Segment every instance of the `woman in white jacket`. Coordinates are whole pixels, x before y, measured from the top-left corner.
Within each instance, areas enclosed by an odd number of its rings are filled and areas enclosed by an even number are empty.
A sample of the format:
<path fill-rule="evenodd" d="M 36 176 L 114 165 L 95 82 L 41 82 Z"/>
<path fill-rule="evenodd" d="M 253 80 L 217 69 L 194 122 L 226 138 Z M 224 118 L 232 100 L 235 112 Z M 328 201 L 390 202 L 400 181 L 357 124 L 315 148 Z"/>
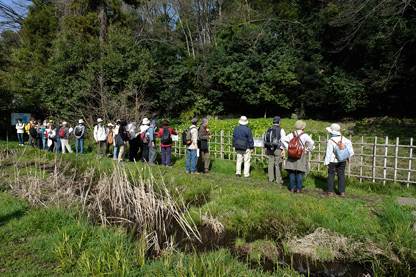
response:
<path fill-rule="evenodd" d="M 22 119 L 19 118 L 17 123 L 16 124 L 17 134 L 19 145 L 22 146 L 24 145 L 24 136 L 25 124 L 23 124 Z"/>
<path fill-rule="evenodd" d="M 50 124 L 49 127 L 46 132 L 47 132 L 48 136 L 48 140 L 47 144 L 48 148 L 48 152 L 53 152 L 56 140 L 56 130 L 54 125 L 52 124 Z"/>
<path fill-rule="evenodd" d="M 346 160 L 339 160 L 337 156 L 335 155 L 335 151 L 338 146 L 337 144 L 342 143 L 348 151 L 350 156 L 354 155 L 351 141 L 341 135 L 340 130 L 340 125 L 336 124 L 333 124 L 325 129 L 330 133 L 330 138 L 327 144 L 327 148 L 324 161 L 324 164 L 328 170 L 328 188 L 324 195 L 333 196 L 335 173 L 338 175 L 338 190 L 341 197 L 345 197 L 345 191 L 346 183 L 345 176 Z"/>

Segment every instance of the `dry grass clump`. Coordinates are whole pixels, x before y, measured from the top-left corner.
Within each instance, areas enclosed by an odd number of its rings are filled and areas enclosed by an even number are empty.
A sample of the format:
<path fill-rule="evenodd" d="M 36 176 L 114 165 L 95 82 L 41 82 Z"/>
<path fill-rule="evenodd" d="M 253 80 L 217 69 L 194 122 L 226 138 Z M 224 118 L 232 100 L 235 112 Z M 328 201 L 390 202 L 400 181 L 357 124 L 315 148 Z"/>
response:
<path fill-rule="evenodd" d="M 137 172 L 130 172 L 128 168 L 116 164 L 111 172 L 107 173 L 102 170 L 91 167 L 80 174 L 76 168 L 69 169 L 70 164 L 65 164 L 56 157 L 53 166 L 36 161 L 25 166 L 18 166 L 20 158 L 16 155 L 14 159 L 14 179 L 9 183 L 14 194 L 28 199 L 32 204 L 45 206 L 54 205 L 69 205 L 73 204 L 80 205 L 90 218 L 100 224 L 107 225 L 120 224 L 135 232 L 140 237 L 146 237 L 148 246 L 158 253 L 162 248 L 173 247 L 173 235 L 179 231 L 190 240 L 200 240 L 200 235 L 185 206 L 172 198 L 163 180 L 156 184 L 150 168 L 145 170 L 137 169 Z M 46 173 L 49 169 L 50 175 Z"/>
<path fill-rule="evenodd" d="M 367 238 L 365 243 L 357 242 L 338 233 L 319 227 L 312 233 L 302 238 L 295 237 L 290 240 L 286 244 L 292 253 L 299 254 L 307 257 L 314 261 L 330 261 L 344 259 L 354 259 L 358 257 L 364 258 L 369 256 L 373 257 L 375 261 L 378 260 L 376 256 L 383 256 L 394 261 L 395 262 L 400 263 L 400 261 L 390 248 L 382 249 L 375 243 Z"/>

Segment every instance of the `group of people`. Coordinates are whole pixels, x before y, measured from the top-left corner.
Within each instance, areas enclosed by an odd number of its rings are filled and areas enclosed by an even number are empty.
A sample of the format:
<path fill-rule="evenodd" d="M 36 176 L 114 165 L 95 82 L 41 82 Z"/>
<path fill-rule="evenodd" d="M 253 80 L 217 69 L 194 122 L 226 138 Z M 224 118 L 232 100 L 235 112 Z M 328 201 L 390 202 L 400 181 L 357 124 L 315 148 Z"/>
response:
<path fill-rule="evenodd" d="M 314 142 L 310 136 L 304 132 L 307 124 L 301 120 L 296 121 L 293 132 L 286 135 L 284 129 L 280 127 L 281 121 L 281 117 L 277 116 L 273 118 L 273 125 L 266 132 L 263 139 L 263 144 L 269 159 L 268 170 L 268 176 L 269 182 L 275 182 L 279 184 L 283 184 L 281 171 L 283 162 L 287 151 L 288 155 L 284 168 L 289 174 L 289 188 L 291 192 L 300 194 L 303 193 L 303 177 L 309 173 L 309 165 L 307 159 L 308 153 L 314 150 Z M 345 189 L 346 185 L 345 174 L 346 165 L 349 159 L 354 153 L 351 141 L 341 135 L 339 124 L 333 124 L 326 129 L 330 135 L 327 146 L 324 163 L 328 171 L 328 185 L 324 195 L 334 196 L 334 190 L 335 172 L 338 176 L 338 190 L 341 197 L 345 197 Z M 247 125 L 248 121 L 247 117 L 242 116 L 239 121 L 239 126 L 236 127 L 233 132 L 232 142 L 237 154 L 236 173 L 237 177 L 242 177 L 241 168 L 244 161 L 244 178 L 250 178 L 250 164 L 251 154 L 254 148 L 254 141 L 251 130 Z"/>
<path fill-rule="evenodd" d="M 94 139 L 97 145 L 97 154 L 99 158 L 109 156 L 110 145 L 114 145 L 113 159 L 121 163 L 126 161 L 124 159 L 128 144 L 128 161 L 133 162 L 140 160 L 152 166 L 156 165 L 157 152 L 156 147 L 156 137 L 160 139 L 162 166 L 171 166 L 172 135 L 179 135 L 176 131 L 170 127 L 167 120 L 162 121 L 162 127 L 156 133 L 157 121 L 144 118 L 140 127 L 135 121 L 129 124 L 124 120 L 117 120 L 115 124 L 109 123 L 105 126 L 102 119 L 98 118 L 94 130 Z M 314 150 L 314 142 L 310 136 L 304 132 L 306 125 L 305 121 L 297 120 L 294 126 L 294 131 L 287 135 L 284 129 L 280 127 L 282 119 L 277 115 L 273 120 L 273 124 L 266 132 L 263 139 L 264 149 L 269 159 L 268 170 L 268 181 L 283 184 L 281 169 L 287 151 L 288 155 L 284 168 L 289 174 L 289 187 L 290 191 L 298 194 L 303 193 L 303 177 L 309 173 L 309 167 L 307 159 L 308 153 Z M 73 152 L 69 143 L 70 136 L 73 132 L 76 142 L 76 153 L 84 154 L 84 139 L 86 128 L 81 118 L 75 128 L 69 128 L 67 122 L 60 122 L 56 126 L 52 120 L 36 121 L 32 117 L 30 122 L 25 126 L 20 118 L 16 124 L 19 146 L 24 144 L 23 135 L 25 131 L 29 135 L 29 145 L 53 152 L 71 153 Z M 338 188 L 341 197 L 345 197 L 345 170 L 348 157 L 354 155 L 351 141 L 341 135 L 339 124 L 333 124 L 326 129 L 330 135 L 325 156 L 324 163 L 328 171 L 328 188 L 325 194 L 330 196 L 334 195 L 334 188 L 335 172 L 338 176 Z M 210 119 L 204 118 L 199 125 L 199 119 L 194 118 L 191 125 L 184 133 L 184 142 L 187 146 L 186 172 L 192 174 L 211 173 L 210 166 L 209 141 L 212 137 L 208 127 Z M 236 171 L 236 177 L 242 177 L 242 165 L 244 164 L 243 174 L 245 178 L 250 178 L 250 166 L 251 154 L 254 148 L 254 141 L 251 130 L 247 125 L 248 121 L 247 117 L 241 116 L 238 126 L 233 130 L 232 145 L 237 154 Z M 340 158 L 340 152 L 346 152 L 347 156 Z"/>

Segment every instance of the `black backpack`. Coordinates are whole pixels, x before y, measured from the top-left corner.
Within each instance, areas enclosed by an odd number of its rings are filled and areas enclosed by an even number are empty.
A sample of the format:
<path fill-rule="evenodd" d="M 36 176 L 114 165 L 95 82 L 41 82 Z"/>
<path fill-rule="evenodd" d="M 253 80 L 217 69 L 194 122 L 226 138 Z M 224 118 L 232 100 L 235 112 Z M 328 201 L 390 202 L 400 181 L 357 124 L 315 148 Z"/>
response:
<path fill-rule="evenodd" d="M 76 126 L 74 131 L 74 135 L 77 136 L 81 136 L 82 132 L 81 127 L 80 126 Z"/>
<path fill-rule="evenodd" d="M 38 134 L 38 133 L 35 127 L 33 125 L 29 130 L 29 134 L 34 138 L 36 138 Z"/>
<path fill-rule="evenodd" d="M 172 142 L 171 133 L 170 135 L 169 127 L 165 128 L 163 128 L 163 133 L 161 139 L 161 143 L 165 145 L 171 144 Z"/>
<path fill-rule="evenodd" d="M 186 129 L 182 134 L 183 144 L 184 145 L 188 146 L 191 145 L 192 141 L 191 134 L 191 128 Z"/>
<path fill-rule="evenodd" d="M 269 149 L 269 150 L 273 151 L 281 146 L 281 140 L 280 142 L 281 136 L 281 127 L 277 126 L 271 126 L 266 132 L 264 140 L 264 144 L 265 148 Z"/>

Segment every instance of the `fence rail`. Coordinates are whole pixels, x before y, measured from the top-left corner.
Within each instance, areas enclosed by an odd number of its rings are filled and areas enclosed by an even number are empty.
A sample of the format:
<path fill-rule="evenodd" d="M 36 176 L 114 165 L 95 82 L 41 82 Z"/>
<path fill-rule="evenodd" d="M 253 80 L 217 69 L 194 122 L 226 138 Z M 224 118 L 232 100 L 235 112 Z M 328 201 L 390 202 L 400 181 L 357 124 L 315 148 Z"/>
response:
<path fill-rule="evenodd" d="M 373 137 L 348 137 L 352 142 L 355 154 L 350 159 L 350 163 L 347 163 L 346 176 L 358 178 L 362 182 L 363 180 L 380 181 L 384 184 L 388 181 L 407 184 L 408 188 L 410 184 L 416 184 L 416 163 L 411 162 L 416 159 L 413 155 L 413 149 L 416 148 L 413 142 L 413 138 L 402 139 L 398 138 L 392 140 L 388 137 L 383 138 Z M 217 158 L 228 160 L 236 160 L 236 154 L 232 146 L 232 132 L 216 131 L 212 135 L 213 139 L 209 140 L 209 147 L 211 155 Z M 311 171 L 318 172 L 327 172 L 323 163 L 325 155 L 328 137 L 310 135 L 314 141 L 315 150 L 308 154 L 308 160 Z M 255 147 L 251 157 L 258 161 L 262 161 L 267 158 L 261 142 L 264 134 L 260 134 L 254 133 Z M 178 155 L 186 155 L 186 146 L 182 145 L 181 141 L 174 141 L 173 148 L 173 152 Z"/>

